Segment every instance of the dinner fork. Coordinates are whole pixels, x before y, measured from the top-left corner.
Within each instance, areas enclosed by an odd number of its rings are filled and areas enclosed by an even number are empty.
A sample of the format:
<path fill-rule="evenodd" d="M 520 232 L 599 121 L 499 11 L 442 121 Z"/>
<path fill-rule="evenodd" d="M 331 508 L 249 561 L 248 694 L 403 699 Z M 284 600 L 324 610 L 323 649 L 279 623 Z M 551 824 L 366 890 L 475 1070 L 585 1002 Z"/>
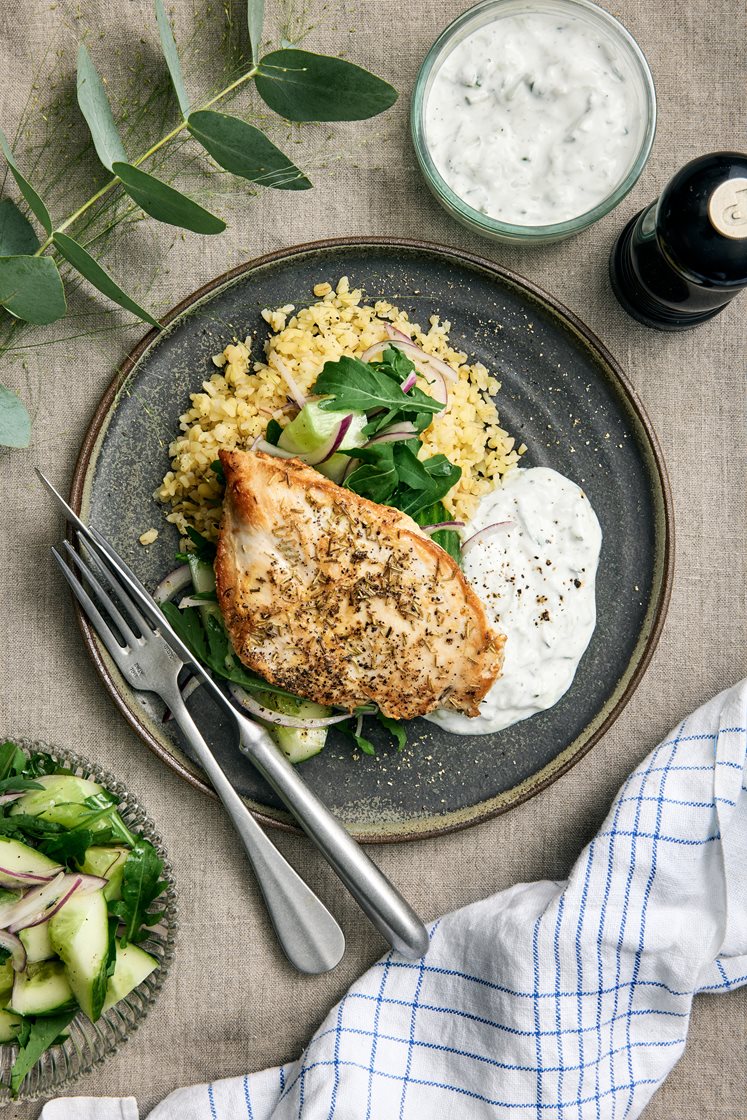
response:
<path fill-rule="evenodd" d="M 73 593 L 118 668 L 130 685 L 136 689 L 155 693 L 163 699 L 194 751 L 233 822 L 252 865 L 280 944 L 293 965 L 303 973 L 320 973 L 333 968 L 341 958 L 345 949 L 344 935 L 335 919 L 267 837 L 229 782 L 194 722 L 182 698 L 178 679 L 184 663 L 155 628 L 148 622 L 116 578 L 104 569 L 94 548 L 89 547 L 89 561 L 64 541 L 68 564 L 54 547 L 52 553 Z M 115 593 L 121 610 L 99 580 L 101 574 Z M 72 567 L 78 568 L 90 590 L 90 595 Z"/>
<path fill-rule="evenodd" d="M 418 959 L 427 953 L 429 945 L 428 933 L 420 918 L 386 877 L 304 782 L 264 729 L 239 712 L 175 632 L 148 591 L 109 543 L 95 528 L 84 524 L 38 468 L 36 473 L 109 575 L 119 583 L 183 665 L 187 665 L 219 706 L 231 716 L 238 730 L 241 750 L 280 797 L 374 925 L 397 951 L 409 959 Z M 180 694 L 176 705 L 184 706 Z"/>

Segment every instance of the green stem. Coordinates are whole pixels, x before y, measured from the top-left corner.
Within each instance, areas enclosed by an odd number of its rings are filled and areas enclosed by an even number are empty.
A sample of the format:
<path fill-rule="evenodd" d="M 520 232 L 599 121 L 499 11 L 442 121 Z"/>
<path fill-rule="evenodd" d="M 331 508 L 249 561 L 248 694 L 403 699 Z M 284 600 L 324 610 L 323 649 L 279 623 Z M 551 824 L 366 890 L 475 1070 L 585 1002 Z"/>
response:
<path fill-rule="evenodd" d="M 119 183 L 119 179 L 114 177 L 105 184 L 69 217 L 58 226 L 55 232 L 63 232 L 81 217 L 92 206 Z M 187 119 L 183 119 L 179 124 L 154 144 L 144 153 L 132 161 L 133 166 L 139 166 L 182 132 L 187 126 Z M 203 104 L 200 109 L 205 110 L 219 102 L 243 84 L 255 77 L 259 68 L 255 66 L 248 71 Z M 53 242 L 53 235 L 49 235 L 34 254 L 40 257 Z"/>

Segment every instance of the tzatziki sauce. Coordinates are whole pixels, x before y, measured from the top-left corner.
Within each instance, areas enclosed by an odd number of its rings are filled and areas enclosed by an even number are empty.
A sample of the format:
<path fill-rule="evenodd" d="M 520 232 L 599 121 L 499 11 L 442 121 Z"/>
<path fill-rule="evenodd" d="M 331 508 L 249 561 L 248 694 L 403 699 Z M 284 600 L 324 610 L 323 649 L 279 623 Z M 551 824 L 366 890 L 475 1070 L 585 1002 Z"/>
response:
<path fill-rule="evenodd" d="M 440 709 L 425 717 L 451 733 L 481 735 L 498 731 L 553 706 L 569 688 L 596 626 L 595 579 L 602 540 L 601 528 L 587 496 L 577 484 L 550 468 L 513 469 L 500 486 L 481 499 L 475 516 L 464 531 L 465 542 L 481 529 L 499 524 L 464 550 L 463 573 L 484 605 L 490 626 L 506 635 L 503 672 L 480 704 L 480 714 L 475 717 Z"/>
<path fill-rule="evenodd" d="M 621 49 L 590 20 L 565 13 L 541 10 L 523 14 L 507 14 L 467 35 L 443 61 L 432 80 L 425 107 L 425 140 L 436 168 L 449 187 L 472 208 L 492 218 L 516 225 L 543 226 L 576 218 L 605 200 L 624 178 L 636 159 L 646 126 L 643 84 Z"/>

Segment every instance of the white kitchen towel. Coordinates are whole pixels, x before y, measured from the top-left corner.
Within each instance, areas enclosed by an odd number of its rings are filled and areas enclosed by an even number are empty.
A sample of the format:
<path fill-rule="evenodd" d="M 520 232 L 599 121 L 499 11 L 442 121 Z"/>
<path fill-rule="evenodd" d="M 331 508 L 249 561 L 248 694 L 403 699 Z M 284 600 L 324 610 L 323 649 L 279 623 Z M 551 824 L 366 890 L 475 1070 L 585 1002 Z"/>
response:
<path fill-rule="evenodd" d="M 634 1120 L 683 1052 L 694 993 L 723 992 L 747 982 L 747 681 L 717 696 L 676 728 L 624 783 L 598 835 L 580 855 L 567 882 L 524 883 L 442 918 L 431 926 L 431 950 L 421 962 L 409 962 L 392 952 L 370 969 L 332 1010 L 297 1061 L 275 1069 L 176 1091 L 155 1108 L 148 1120 L 460 1120 L 486 1117 L 567 1120 Z M 76 1120 L 81 1115 L 74 1099 L 43 1113 L 44 1120 Z M 102 1103 L 96 1120 L 111 1120 Z"/>

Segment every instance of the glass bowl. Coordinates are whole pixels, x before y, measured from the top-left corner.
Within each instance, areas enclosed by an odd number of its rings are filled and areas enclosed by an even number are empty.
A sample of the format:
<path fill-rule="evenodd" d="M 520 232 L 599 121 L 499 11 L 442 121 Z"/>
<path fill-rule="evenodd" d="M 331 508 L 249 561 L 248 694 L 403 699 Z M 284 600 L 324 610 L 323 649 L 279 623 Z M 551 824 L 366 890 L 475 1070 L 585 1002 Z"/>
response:
<path fill-rule="evenodd" d="M 580 232 L 613 210 L 635 184 L 647 162 L 654 139 L 656 122 L 656 99 L 653 78 L 646 59 L 634 38 L 614 17 L 589 0 L 483 0 L 453 21 L 440 35 L 424 60 L 415 83 L 411 106 L 411 133 L 419 165 L 433 194 L 451 216 L 473 231 L 496 241 L 526 244 L 538 244 L 562 239 Z M 431 156 L 427 140 L 426 117 L 427 100 L 435 77 L 444 61 L 463 40 L 477 30 L 506 16 L 535 14 L 543 13 L 582 20 L 616 51 L 636 84 L 642 123 L 640 143 L 636 154 L 623 176 L 608 196 L 589 210 L 569 219 L 545 225 L 527 225 L 513 224 L 491 217 L 472 207 L 451 188 L 441 175 Z"/>
<path fill-rule="evenodd" d="M 150 908 L 164 912 L 163 917 L 139 945 L 158 960 L 159 967 L 136 988 L 93 1023 L 81 1012 L 69 1025 L 70 1035 L 63 1044 L 50 1048 L 27 1074 L 15 1098 L 10 1093 L 11 1069 L 19 1048 L 14 1044 L 0 1044 L 0 1106 L 54 1096 L 114 1052 L 143 1021 L 163 984 L 173 956 L 177 919 L 177 908 L 173 875 L 160 835 L 138 801 L 113 775 L 71 751 L 22 738 L 13 738 L 18 746 L 27 753 L 44 752 L 75 775 L 92 780 L 104 786 L 121 799 L 118 809 L 127 826 L 151 842 L 164 864 L 163 877 L 169 885 Z"/>

